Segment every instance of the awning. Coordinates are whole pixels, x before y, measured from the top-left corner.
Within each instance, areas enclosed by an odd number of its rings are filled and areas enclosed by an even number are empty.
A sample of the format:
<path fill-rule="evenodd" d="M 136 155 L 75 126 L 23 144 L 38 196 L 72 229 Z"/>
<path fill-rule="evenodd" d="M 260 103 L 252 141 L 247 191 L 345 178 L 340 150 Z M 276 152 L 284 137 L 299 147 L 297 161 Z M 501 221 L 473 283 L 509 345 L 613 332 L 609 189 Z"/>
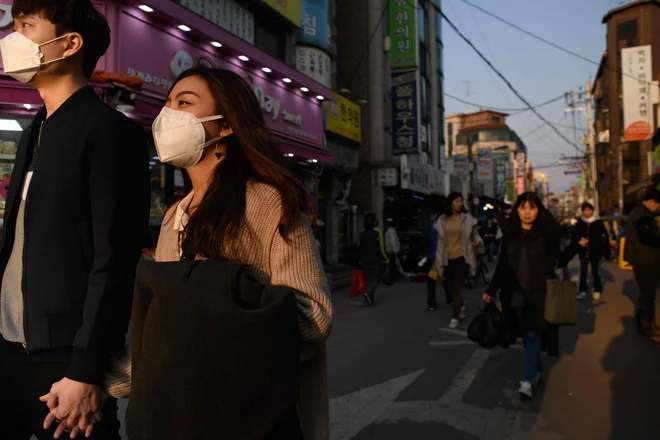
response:
<path fill-rule="evenodd" d="M 313 161 L 315 160 L 319 162 L 331 164 L 334 162 L 333 156 L 326 150 L 317 148 L 286 139 L 276 137 L 276 144 L 282 153 L 290 155 L 290 159 L 301 158 L 309 161 Z"/>

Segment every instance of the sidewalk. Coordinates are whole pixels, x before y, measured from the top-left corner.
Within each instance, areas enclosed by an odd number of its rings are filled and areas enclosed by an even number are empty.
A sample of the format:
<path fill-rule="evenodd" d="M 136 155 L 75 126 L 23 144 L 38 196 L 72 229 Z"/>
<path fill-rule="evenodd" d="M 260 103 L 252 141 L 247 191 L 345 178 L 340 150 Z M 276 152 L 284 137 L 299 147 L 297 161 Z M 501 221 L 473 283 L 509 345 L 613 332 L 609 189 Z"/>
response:
<path fill-rule="evenodd" d="M 466 339 L 465 332 L 471 318 L 462 323 L 460 331 L 448 331 L 449 310 L 446 306 L 434 313 L 426 312 L 424 285 L 406 283 L 379 290 L 379 305 L 368 310 L 340 293 L 334 296 L 337 313 L 336 325 L 329 344 L 332 440 L 365 439 L 465 440 L 469 439 L 598 440 L 628 440 L 660 438 L 660 354 L 660 347 L 636 336 L 633 315 L 637 289 L 631 272 L 619 270 L 614 264 L 605 263 L 602 270 L 606 285 L 602 301 L 581 303 L 580 325 L 562 329 L 560 337 L 561 357 L 545 359 L 545 380 L 531 404 L 521 402 L 516 393 L 521 374 L 523 352 L 521 348 L 482 350 Z M 480 301 L 483 286 L 466 294 L 472 318 Z"/>

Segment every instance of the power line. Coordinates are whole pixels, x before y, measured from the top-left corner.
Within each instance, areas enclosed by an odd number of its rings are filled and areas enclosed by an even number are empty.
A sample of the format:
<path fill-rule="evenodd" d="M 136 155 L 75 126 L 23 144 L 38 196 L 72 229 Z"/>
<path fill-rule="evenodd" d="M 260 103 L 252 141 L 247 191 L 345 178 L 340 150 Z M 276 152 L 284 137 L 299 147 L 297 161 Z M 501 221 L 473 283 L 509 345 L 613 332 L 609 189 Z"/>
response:
<path fill-rule="evenodd" d="M 529 107 L 521 108 L 500 108 L 482 105 L 470 102 L 454 96 L 444 91 L 444 95 L 452 99 L 464 104 L 473 106 L 478 108 L 482 108 L 495 111 L 510 112 L 523 112 L 531 110 Z M 533 108 L 539 108 L 563 99 L 564 95 L 562 95 L 537 105 Z"/>
<path fill-rule="evenodd" d="M 500 77 L 511 91 L 540 119 L 547 124 L 565 141 L 570 145 L 572 145 L 579 153 L 580 151 L 579 147 L 572 142 L 547 120 L 527 101 L 525 97 L 520 94 L 499 70 L 495 68 L 492 64 L 474 45 L 468 38 L 464 36 L 451 20 L 441 11 L 439 11 L 442 17 L 459 36 L 476 52 L 483 61 L 487 63 L 490 68 Z"/>
<path fill-rule="evenodd" d="M 553 47 L 563 52 L 596 66 L 600 66 L 600 62 L 593 60 L 561 46 L 535 34 L 503 18 L 498 16 L 491 12 L 467 0 L 460 0 L 460 1 L 505 24 L 535 39 Z M 626 73 L 618 69 L 605 66 L 606 69 L 618 74 L 644 82 L 648 85 L 653 85 L 652 81 L 641 80 L 637 77 Z"/>

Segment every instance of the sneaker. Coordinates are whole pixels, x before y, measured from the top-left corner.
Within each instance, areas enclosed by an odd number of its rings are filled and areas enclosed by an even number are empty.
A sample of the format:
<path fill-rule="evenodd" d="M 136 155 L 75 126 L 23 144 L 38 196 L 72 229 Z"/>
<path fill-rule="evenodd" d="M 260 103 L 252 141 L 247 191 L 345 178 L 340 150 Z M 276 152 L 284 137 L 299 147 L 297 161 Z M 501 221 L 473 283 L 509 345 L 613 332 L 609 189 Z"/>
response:
<path fill-rule="evenodd" d="M 580 300 L 586 300 L 588 296 L 586 292 L 582 291 L 577 295 L 577 299 Z"/>
<path fill-rule="evenodd" d="M 466 308 L 465 304 L 464 304 L 461 309 L 459 317 L 461 319 L 465 319 L 466 317 Z"/>
<path fill-rule="evenodd" d="M 435 312 L 437 309 L 437 307 L 433 306 L 435 307 L 428 307 L 428 311 L 431 312 Z"/>
<path fill-rule="evenodd" d="M 365 294 L 362 294 L 365 299 L 367 306 L 371 307 L 373 304 L 373 302 L 371 298 L 368 294 L 364 293 Z"/>
<path fill-rule="evenodd" d="M 453 319 L 450 321 L 449 328 L 452 329 L 457 329 L 459 325 L 459 321 L 457 319 Z"/>
<path fill-rule="evenodd" d="M 592 296 L 593 300 L 600 300 L 601 298 L 601 292 L 593 292 Z"/>
<path fill-rule="evenodd" d="M 523 400 L 531 400 L 533 397 L 533 389 L 532 384 L 526 381 L 522 381 L 521 383 L 520 381 L 520 387 L 518 392 Z"/>

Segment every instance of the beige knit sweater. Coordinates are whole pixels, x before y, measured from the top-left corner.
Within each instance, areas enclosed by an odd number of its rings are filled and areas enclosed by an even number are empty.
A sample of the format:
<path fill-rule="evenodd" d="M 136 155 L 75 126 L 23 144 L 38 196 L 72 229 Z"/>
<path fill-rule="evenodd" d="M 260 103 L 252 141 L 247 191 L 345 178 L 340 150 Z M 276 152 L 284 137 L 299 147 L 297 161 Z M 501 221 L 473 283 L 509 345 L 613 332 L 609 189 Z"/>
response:
<path fill-rule="evenodd" d="M 254 276 L 261 282 L 291 287 L 296 291 L 302 344 L 300 382 L 299 414 L 305 440 L 327 440 L 329 436 L 329 401 L 327 383 L 326 341 L 331 328 L 333 312 L 330 296 L 330 290 L 311 228 L 307 219 L 301 219 L 287 243 L 277 231 L 281 214 L 281 200 L 279 192 L 273 187 L 263 184 L 252 183 L 247 186 L 246 203 L 246 222 L 237 240 L 241 245 L 236 253 L 226 257 L 250 267 Z M 180 230 L 182 225 L 177 224 L 177 205 L 165 214 L 156 251 L 156 261 L 163 262 L 179 261 L 180 257 Z M 187 223 L 186 215 L 181 222 Z"/>

